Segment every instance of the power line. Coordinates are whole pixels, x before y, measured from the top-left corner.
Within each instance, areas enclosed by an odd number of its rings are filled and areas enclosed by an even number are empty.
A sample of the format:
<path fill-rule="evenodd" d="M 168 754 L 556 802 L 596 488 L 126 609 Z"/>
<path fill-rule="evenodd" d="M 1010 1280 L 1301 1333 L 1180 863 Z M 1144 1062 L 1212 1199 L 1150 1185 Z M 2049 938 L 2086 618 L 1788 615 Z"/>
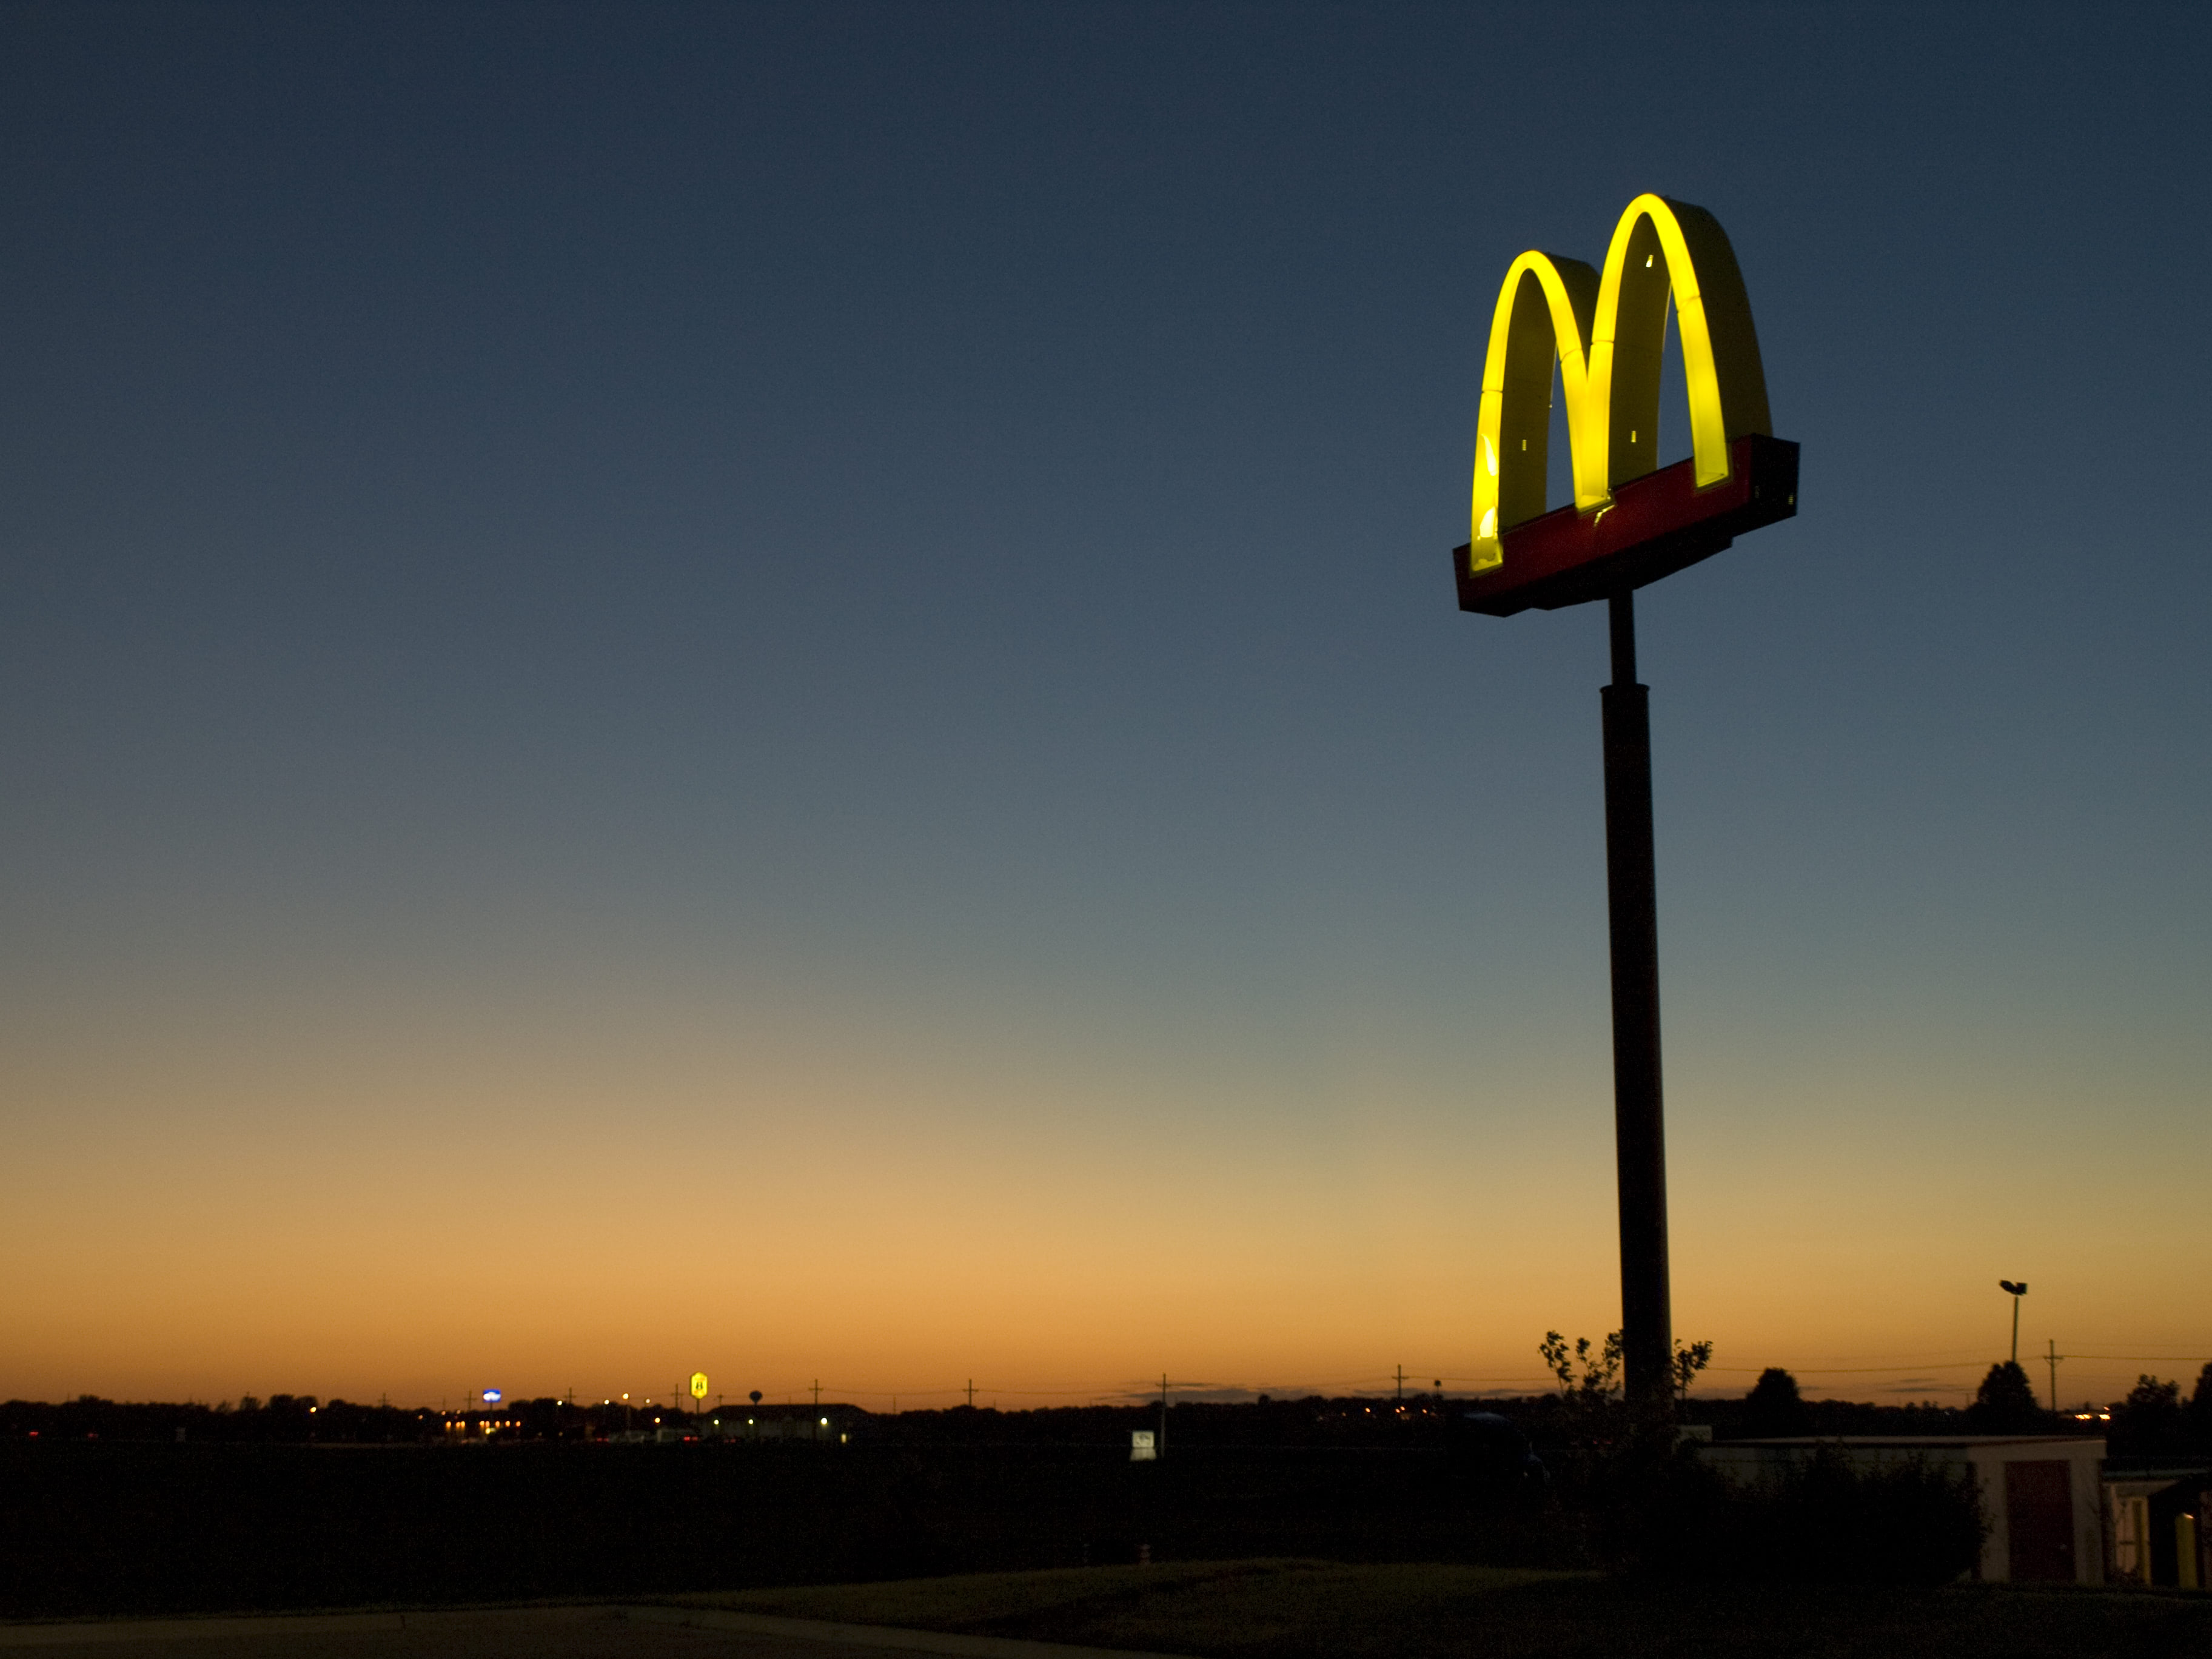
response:
<path fill-rule="evenodd" d="M 1856 1374 L 1878 1374 L 1951 1369 L 1978 1369 L 1988 1362 L 1978 1360 L 1912 1364 L 1902 1363 L 1875 1366 L 1819 1366 L 1801 1364 L 1783 1368 L 1809 1375 Z M 1708 1366 L 1709 1370 L 1736 1373 L 1757 1373 L 1772 1367 L 1745 1366 Z"/>

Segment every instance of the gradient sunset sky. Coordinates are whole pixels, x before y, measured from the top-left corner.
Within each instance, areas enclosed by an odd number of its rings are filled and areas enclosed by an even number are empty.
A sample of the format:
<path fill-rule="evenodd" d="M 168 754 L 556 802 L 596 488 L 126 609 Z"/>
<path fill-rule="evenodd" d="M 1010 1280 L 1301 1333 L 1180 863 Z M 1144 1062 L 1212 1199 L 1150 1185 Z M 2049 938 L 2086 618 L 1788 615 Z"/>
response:
<path fill-rule="evenodd" d="M 2006 1277 L 2028 1280 L 2022 1349 L 2057 1346 L 2068 1401 L 2212 1358 L 2211 572 L 2206 523 L 2212 26 L 2194 9 L 538 5 L 7 8 L 0 52 L 0 1397 L 664 1393 L 675 1377 L 889 1404 L 1057 1404 L 1174 1378 L 1219 1388 L 1536 1387 L 1542 1333 L 1617 1324 L 1599 726 L 1602 612 L 1462 617 L 1453 591 L 1489 313 L 1507 263 L 1531 246 L 1594 261 L 1638 191 L 1702 204 L 1729 230 L 1750 287 L 1779 434 L 1803 444 L 1802 514 L 1642 597 L 1642 673 L 1652 690 L 1677 1333 L 1716 1341 L 1715 1389 L 1785 1364 L 1814 1395 L 1956 1400 L 2007 1347 Z"/>

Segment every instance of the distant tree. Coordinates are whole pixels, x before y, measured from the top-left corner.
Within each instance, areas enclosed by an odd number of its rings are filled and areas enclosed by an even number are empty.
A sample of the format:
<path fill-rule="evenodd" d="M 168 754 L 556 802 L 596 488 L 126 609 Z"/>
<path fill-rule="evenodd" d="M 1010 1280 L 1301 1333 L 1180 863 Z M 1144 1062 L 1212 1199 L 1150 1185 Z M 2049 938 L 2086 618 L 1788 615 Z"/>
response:
<path fill-rule="evenodd" d="M 1676 1395 L 1685 1399 L 1692 1380 L 1707 1367 L 1714 1350 L 1714 1344 L 1710 1340 L 1702 1340 L 1685 1346 L 1677 1337 L 1672 1363 L 1672 1375 Z"/>
<path fill-rule="evenodd" d="M 1601 1446 L 1614 1443 L 1630 1427 L 1620 1385 L 1623 1355 L 1620 1332 L 1610 1333 L 1600 1344 L 1582 1337 L 1571 1346 L 1557 1330 L 1547 1332 L 1538 1350 L 1561 1386 L 1554 1405 L 1546 1414 L 1553 1431 L 1569 1443 Z"/>
<path fill-rule="evenodd" d="M 1746 1431 L 1759 1436 L 1801 1435 L 1810 1431 L 1812 1416 L 1802 1401 L 1796 1377 L 1784 1368 L 1770 1367 L 1764 1370 L 1746 1396 L 1743 1421 Z"/>
<path fill-rule="evenodd" d="M 1968 1419 L 1978 1431 L 2002 1433 L 2019 1432 L 2047 1426 L 2047 1416 L 2037 1401 L 2031 1382 L 2019 1363 L 2009 1361 L 1993 1364 L 1982 1382 Z"/>
<path fill-rule="evenodd" d="M 1589 1338 L 1577 1339 L 1571 1353 L 1565 1338 L 1556 1330 L 1547 1332 L 1539 1351 L 1559 1381 L 1564 1395 L 1588 1401 L 1609 1398 L 1618 1391 L 1622 1358 L 1621 1332 L 1616 1331 L 1607 1335 L 1601 1346 L 1594 1345 Z M 1577 1380 L 1574 1370 L 1578 1362 L 1583 1374 Z"/>
<path fill-rule="evenodd" d="M 2199 1373 L 2187 1410 L 2192 1438 L 2199 1452 L 2212 1452 L 2212 1363 L 2207 1363 Z"/>
<path fill-rule="evenodd" d="M 2112 1436 L 2115 1450 L 2125 1455 L 2154 1455 L 2181 1451 L 2187 1446 L 2189 1423 L 2179 1400 L 2179 1381 L 2163 1381 L 2145 1373 L 2114 1410 Z"/>

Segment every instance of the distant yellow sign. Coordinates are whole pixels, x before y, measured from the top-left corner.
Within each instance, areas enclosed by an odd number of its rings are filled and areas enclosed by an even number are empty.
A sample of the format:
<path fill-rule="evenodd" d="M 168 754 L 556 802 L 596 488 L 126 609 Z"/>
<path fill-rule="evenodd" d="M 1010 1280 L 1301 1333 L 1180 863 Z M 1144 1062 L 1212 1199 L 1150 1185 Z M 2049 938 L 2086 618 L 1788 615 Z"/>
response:
<path fill-rule="evenodd" d="M 704 1372 L 695 1372 L 690 1378 L 690 1391 L 694 1399 L 703 1401 L 708 1389 L 708 1378 Z"/>

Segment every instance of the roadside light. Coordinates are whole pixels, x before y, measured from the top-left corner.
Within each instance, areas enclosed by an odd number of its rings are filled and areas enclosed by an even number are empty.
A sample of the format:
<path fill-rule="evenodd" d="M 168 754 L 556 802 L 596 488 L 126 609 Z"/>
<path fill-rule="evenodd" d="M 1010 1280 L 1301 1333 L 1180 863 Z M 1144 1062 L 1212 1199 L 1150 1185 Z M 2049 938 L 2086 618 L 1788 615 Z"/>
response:
<path fill-rule="evenodd" d="M 2016 1366 L 2018 1362 L 2018 1337 L 2021 1300 L 2027 1291 L 2028 1286 L 2025 1281 L 2016 1282 L 2007 1279 L 2000 1279 L 2000 1288 L 2013 1297 L 2012 1346 L 2011 1363 Z"/>

